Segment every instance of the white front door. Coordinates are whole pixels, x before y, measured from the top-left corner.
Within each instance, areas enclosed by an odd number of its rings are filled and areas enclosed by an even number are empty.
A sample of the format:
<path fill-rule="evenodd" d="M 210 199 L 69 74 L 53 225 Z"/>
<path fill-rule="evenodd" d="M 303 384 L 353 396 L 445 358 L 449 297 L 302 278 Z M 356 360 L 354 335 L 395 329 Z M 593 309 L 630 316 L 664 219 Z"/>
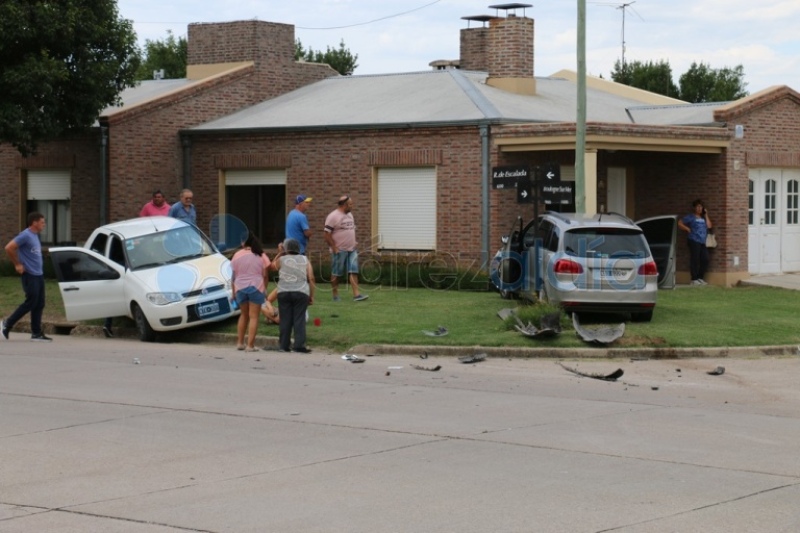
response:
<path fill-rule="evenodd" d="M 800 210 L 797 202 L 800 197 L 800 171 L 785 169 L 751 169 L 749 177 L 749 209 L 748 252 L 749 260 L 748 269 L 751 274 L 767 274 L 785 272 L 792 272 L 800 270 Z"/>
<path fill-rule="evenodd" d="M 626 210 L 626 199 L 627 195 L 626 186 L 626 173 L 625 168 L 613 167 L 609 167 L 607 175 L 607 197 L 608 207 L 607 212 L 612 212 L 627 215 Z"/>

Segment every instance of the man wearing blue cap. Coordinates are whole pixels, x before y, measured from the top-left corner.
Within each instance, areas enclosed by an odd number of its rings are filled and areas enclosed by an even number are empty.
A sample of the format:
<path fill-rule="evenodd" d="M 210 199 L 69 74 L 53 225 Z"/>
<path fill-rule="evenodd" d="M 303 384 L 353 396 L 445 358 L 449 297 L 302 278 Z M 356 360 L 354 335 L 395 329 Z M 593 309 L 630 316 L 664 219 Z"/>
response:
<path fill-rule="evenodd" d="M 286 221 L 285 230 L 285 237 L 288 239 L 295 239 L 300 245 L 300 254 L 305 254 L 308 242 L 311 232 L 307 217 L 305 213 L 308 208 L 312 198 L 302 195 L 298 195 L 295 199 L 295 207 L 289 214 Z"/>

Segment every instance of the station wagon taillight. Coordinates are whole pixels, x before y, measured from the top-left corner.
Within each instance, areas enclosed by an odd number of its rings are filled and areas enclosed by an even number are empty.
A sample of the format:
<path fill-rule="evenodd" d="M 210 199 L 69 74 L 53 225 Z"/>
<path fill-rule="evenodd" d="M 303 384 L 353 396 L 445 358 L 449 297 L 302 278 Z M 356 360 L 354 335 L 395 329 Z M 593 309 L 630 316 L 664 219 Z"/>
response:
<path fill-rule="evenodd" d="M 658 274 L 657 266 L 655 262 L 651 261 L 645 263 L 639 267 L 638 272 L 639 275 L 652 275 L 654 276 Z"/>
<path fill-rule="evenodd" d="M 583 267 L 578 263 L 574 261 L 566 259 L 560 259 L 555 262 L 554 268 L 554 272 L 558 274 L 583 274 Z"/>

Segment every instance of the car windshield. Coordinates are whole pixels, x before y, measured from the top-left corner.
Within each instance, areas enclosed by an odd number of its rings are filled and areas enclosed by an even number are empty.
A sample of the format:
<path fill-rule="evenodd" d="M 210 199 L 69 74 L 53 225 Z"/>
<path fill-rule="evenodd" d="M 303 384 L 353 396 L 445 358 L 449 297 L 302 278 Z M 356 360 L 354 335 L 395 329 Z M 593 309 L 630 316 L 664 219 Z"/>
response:
<path fill-rule="evenodd" d="M 565 232 L 564 239 L 564 251 L 569 255 L 577 257 L 647 257 L 650 252 L 642 232 L 634 229 L 616 228 L 585 228 Z"/>
<path fill-rule="evenodd" d="M 217 251 L 203 234 L 196 228 L 192 226 L 185 226 L 162 232 L 145 235 L 125 240 L 125 247 L 131 270 L 145 269 L 184 261 L 213 254 Z"/>

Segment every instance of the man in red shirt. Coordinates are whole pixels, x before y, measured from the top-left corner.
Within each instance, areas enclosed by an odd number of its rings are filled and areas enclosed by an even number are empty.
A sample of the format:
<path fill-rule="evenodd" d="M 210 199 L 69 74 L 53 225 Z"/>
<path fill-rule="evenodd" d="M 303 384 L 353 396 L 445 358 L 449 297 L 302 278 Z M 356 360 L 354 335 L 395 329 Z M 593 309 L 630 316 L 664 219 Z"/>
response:
<path fill-rule="evenodd" d="M 167 216 L 171 205 L 167 203 L 163 194 L 160 190 L 155 190 L 152 195 L 152 200 L 144 205 L 140 212 L 140 217 L 153 216 Z"/>

